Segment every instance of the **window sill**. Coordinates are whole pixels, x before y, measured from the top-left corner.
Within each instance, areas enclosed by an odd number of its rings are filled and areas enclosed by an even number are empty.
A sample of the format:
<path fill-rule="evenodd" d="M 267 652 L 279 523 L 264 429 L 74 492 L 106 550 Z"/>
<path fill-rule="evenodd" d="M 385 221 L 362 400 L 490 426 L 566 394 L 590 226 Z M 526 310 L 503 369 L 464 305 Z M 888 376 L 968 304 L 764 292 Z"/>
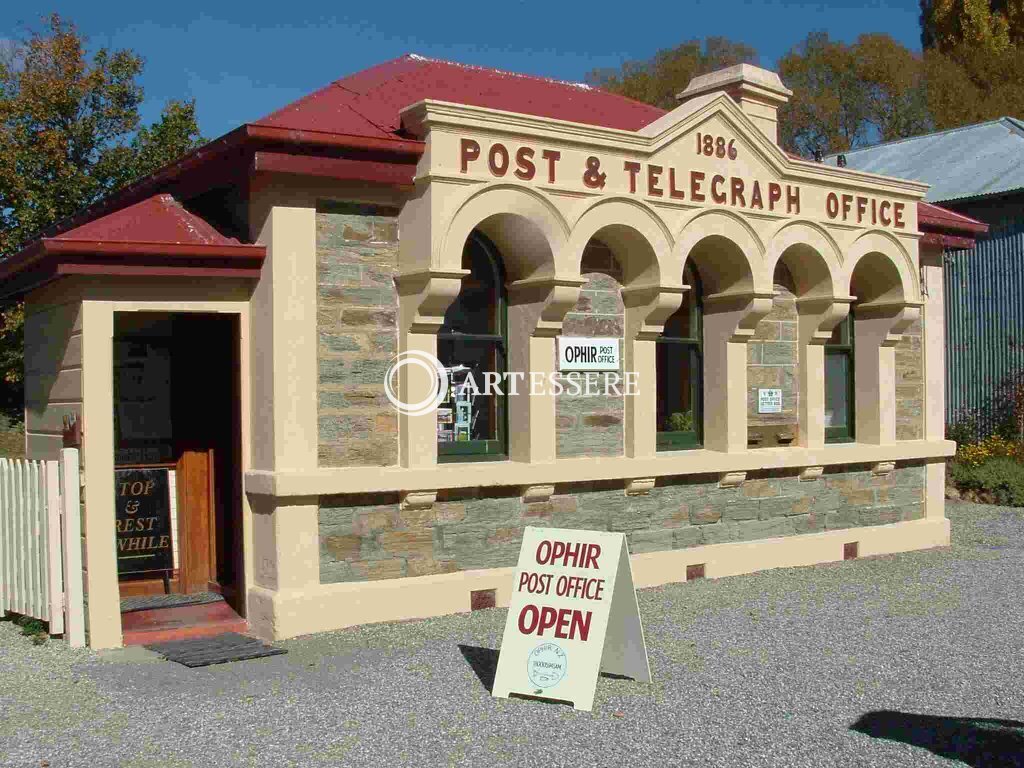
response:
<path fill-rule="evenodd" d="M 500 487 L 642 478 L 775 469 L 800 469 L 805 467 L 947 458 L 955 454 L 955 442 L 947 440 L 909 440 L 884 444 L 842 443 L 811 449 L 798 446 L 761 448 L 729 453 L 700 449 L 664 452 L 651 457 L 574 457 L 540 465 L 506 460 L 448 463 L 424 467 L 357 467 L 275 471 L 253 470 L 245 472 L 245 492 L 249 494 L 288 497 L 462 488 L 479 486 Z"/>

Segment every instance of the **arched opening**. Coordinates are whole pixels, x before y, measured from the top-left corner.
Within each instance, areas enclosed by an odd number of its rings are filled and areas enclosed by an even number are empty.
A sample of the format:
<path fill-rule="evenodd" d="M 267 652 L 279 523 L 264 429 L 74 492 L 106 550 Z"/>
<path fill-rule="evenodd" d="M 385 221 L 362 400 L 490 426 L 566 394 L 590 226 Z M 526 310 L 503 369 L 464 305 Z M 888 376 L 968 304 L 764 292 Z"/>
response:
<path fill-rule="evenodd" d="M 819 327 L 830 322 L 835 297 L 834 280 L 828 262 L 819 249 L 829 246 L 814 230 L 802 226 L 785 229 L 780 253 L 772 268 L 772 310 L 759 321 L 748 345 L 748 441 L 751 446 L 761 448 L 801 445 L 819 445 L 823 442 L 822 404 L 826 389 L 822 372 L 824 364 Z M 801 240 L 794 241 L 798 236 L 814 240 L 815 245 Z"/>
<path fill-rule="evenodd" d="M 444 321 L 437 335 L 438 358 L 448 374 L 449 384 L 447 396 L 437 409 L 438 460 L 442 462 L 505 458 L 508 453 L 507 400 L 504 377 L 508 370 L 508 330 L 506 277 L 504 263 L 498 249 L 490 239 L 478 231 L 473 231 L 464 246 L 462 267 L 470 272 L 463 278 L 460 292 L 445 313 Z"/>
<path fill-rule="evenodd" d="M 676 450 L 700 447 L 703 433 L 703 334 L 702 311 L 703 285 L 694 263 L 687 263 L 683 275 L 684 284 L 690 287 L 683 297 L 681 306 L 666 321 L 663 332 L 656 340 L 657 413 L 657 450 Z"/>
<path fill-rule="evenodd" d="M 845 370 L 836 365 L 827 386 L 837 393 L 844 387 L 850 392 L 849 401 L 851 407 L 848 417 L 852 440 L 854 433 L 859 442 L 879 444 L 894 442 L 896 438 L 897 403 L 896 390 L 899 385 L 895 345 L 903 329 L 917 313 L 915 309 L 907 305 L 907 290 L 899 264 L 887 254 L 872 249 L 856 260 L 850 280 L 850 292 L 854 299 L 846 325 L 845 337 L 837 336 L 834 341 L 845 342 L 845 349 L 835 345 L 828 349 L 835 357 L 842 348 L 851 364 Z M 919 382 L 921 373 L 918 369 L 911 374 Z"/>
<path fill-rule="evenodd" d="M 760 247 L 747 231 L 731 220 L 696 219 L 695 223 L 710 226 L 715 220 L 718 228 L 731 226 L 740 242 L 720 233 L 700 237 L 684 254 L 684 270 L 690 268 L 699 281 L 699 302 L 702 338 L 700 347 L 689 345 L 687 349 L 691 357 L 698 353 L 703 363 L 701 376 L 710 386 L 699 388 L 703 396 L 699 409 L 703 411 L 703 431 L 699 434 L 699 444 L 708 449 L 728 452 L 744 450 L 748 446 L 747 411 L 749 397 L 747 361 L 747 343 L 758 319 L 770 309 L 770 293 L 763 289 L 757 290 L 751 260 L 761 257 Z"/>

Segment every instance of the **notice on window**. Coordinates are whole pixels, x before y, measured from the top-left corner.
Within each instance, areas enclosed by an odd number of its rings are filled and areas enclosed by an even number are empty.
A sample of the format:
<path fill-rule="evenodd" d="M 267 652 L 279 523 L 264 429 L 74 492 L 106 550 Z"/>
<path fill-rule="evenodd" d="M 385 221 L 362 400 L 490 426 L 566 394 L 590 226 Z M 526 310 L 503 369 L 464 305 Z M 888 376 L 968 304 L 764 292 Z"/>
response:
<path fill-rule="evenodd" d="M 558 338 L 559 362 L 559 371 L 616 371 L 620 369 L 619 338 L 600 338 L 568 337 L 562 336 Z"/>
<path fill-rule="evenodd" d="M 758 388 L 758 414 L 782 413 L 782 390 L 777 388 Z"/>
<path fill-rule="evenodd" d="M 117 563 L 119 575 L 142 572 L 172 570 L 174 566 L 173 560 L 169 470 L 165 468 L 115 470 L 115 510 Z"/>
<path fill-rule="evenodd" d="M 621 533 L 527 527 L 524 533 L 492 694 L 504 698 L 516 694 L 571 702 L 576 709 L 591 711 L 599 672 L 606 672 L 650 683 L 651 676 L 625 536 Z"/>

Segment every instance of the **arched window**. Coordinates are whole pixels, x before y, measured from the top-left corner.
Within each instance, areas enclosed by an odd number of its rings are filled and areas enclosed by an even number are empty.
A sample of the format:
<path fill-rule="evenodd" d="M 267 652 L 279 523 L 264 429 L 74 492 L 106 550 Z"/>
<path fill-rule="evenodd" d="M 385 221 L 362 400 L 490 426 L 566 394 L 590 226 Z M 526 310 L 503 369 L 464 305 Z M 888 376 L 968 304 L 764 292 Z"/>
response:
<path fill-rule="evenodd" d="M 656 342 L 657 408 L 657 450 L 675 450 L 699 447 L 702 443 L 703 409 L 703 377 L 701 301 L 702 291 L 700 279 L 694 267 L 688 264 L 684 271 L 684 282 L 692 287 L 684 295 L 682 306 L 666 321 L 663 332 Z"/>
<path fill-rule="evenodd" d="M 485 237 L 475 231 L 467 241 L 463 255 L 463 267 L 471 272 L 463 278 L 460 293 L 446 313 L 444 323 L 438 334 L 438 358 L 447 370 L 450 382 L 447 399 L 439 405 L 437 416 L 438 461 L 462 461 L 505 458 L 507 454 L 506 387 L 504 376 L 507 370 L 507 319 L 504 269 L 496 247 Z"/>
<path fill-rule="evenodd" d="M 850 313 L 834 330 L 824 349 L 825 387 L 825 442 L 847 442 L 855 439 L 854 425 L 854 316 L 851 308 Z"/>

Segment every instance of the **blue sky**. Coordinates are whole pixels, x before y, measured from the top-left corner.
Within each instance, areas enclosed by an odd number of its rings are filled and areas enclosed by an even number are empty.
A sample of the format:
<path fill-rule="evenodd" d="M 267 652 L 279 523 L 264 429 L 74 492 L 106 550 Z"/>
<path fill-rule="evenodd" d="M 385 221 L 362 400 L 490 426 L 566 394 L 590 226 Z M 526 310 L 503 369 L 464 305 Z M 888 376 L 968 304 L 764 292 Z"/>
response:
<path fill-rule="evenodd" d="M 919 49 L 918 0 L 835 0 L 831 2 L 712 0 L 636 3 L 650 14 L 645 21 L 627 15 L 633 4 L 545 0 L 401 2 L 304 1 L 270 3 L 111 1 L 55 0 L 47 4 L 12 0 L 0 18 L 0 38 L 23 38 L 25 28 L 53 10 L 76 23 L 93 47 L 132 48 L 146 58 L 144 118 L 154 120 L 166 99 L 196 98 L 201 129 L 210 139 L 259 117 L 335 79 L 407 52 L 579 82 L 591 68 L 620 66 L 624 60 L 648 58 L 656 51 L 689 39 L 718 35 L 747 43 L 760 51 L 760 65 L 769 67 L 810 31 L 825 30 L 834 38 L 851 41 L 862 32 L 886 32 L 914 49 Z"/>

